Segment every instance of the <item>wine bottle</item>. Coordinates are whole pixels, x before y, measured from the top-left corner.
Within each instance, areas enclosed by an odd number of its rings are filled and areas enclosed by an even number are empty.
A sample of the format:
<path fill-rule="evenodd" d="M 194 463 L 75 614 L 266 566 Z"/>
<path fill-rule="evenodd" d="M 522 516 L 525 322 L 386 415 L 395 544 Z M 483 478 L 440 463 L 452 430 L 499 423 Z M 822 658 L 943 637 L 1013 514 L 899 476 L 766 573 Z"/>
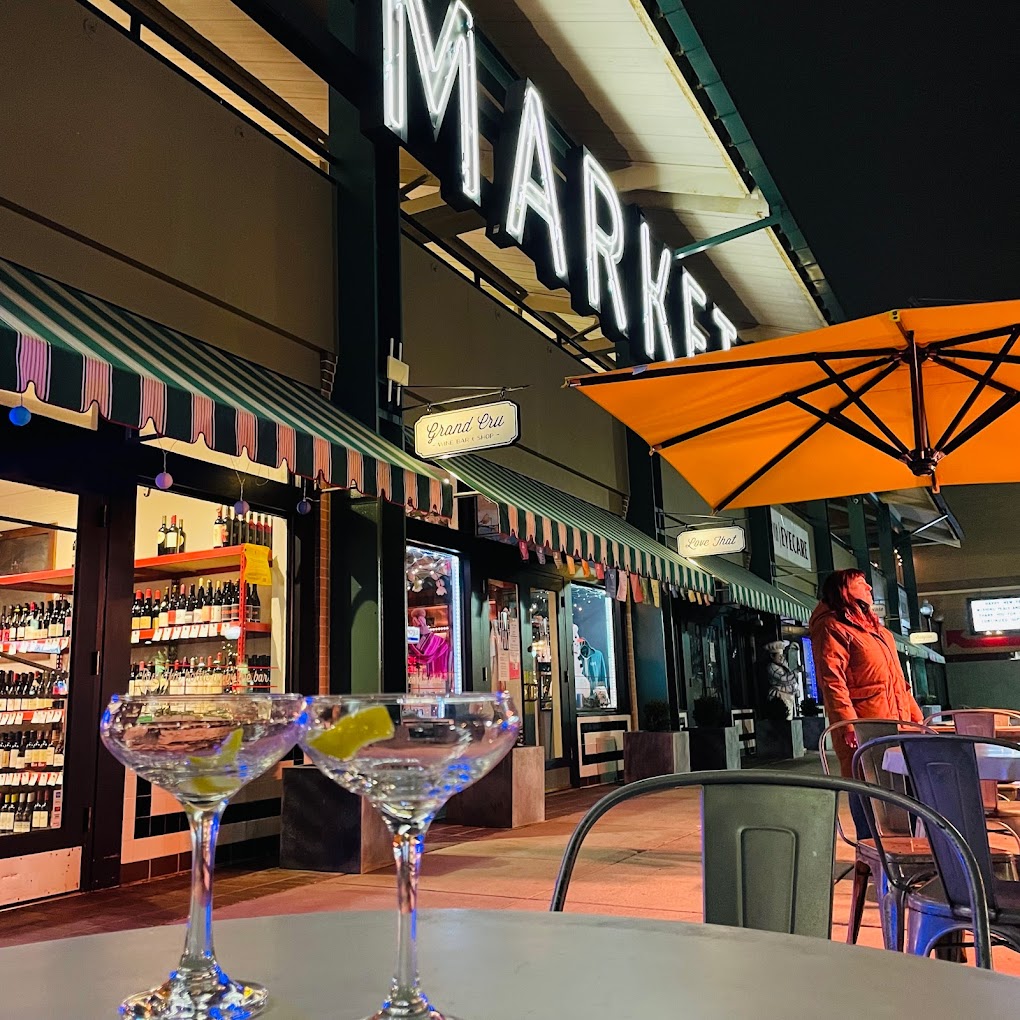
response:
<path fill-rule="evenodd" d="M 0 735 L 0 770 L 4 770 L 10 767 L 10 733 L 4 733 Z"/>
<path fill-rule="evenodd" d="M 219 623 L 223 621 L 222 609 L 223 605 L 222 592 L 222 582 L 217 582 L 216 588 L 212 596 L 210 621 L 214 623 Z"/>
<path fill-rule="evenodd" d="M 252 583 L 248 599 L 249 613 L 249 620 L 253 623 L 261 623 L 261 603 L 258 591 L 258 585 Z"/>
<path fill-rule="evenodd" d="M 213 527 L 213 548 L 220 548 L 228 545 L 227 528 L 227 524 L 224 516 L 223 507 L 219 505 Z"/>
<path fill-rule="evenodd" d="M 14 822 L 13 834 L 20 834 L 29 832 L 31 827 L 31 816 L 28 798 L 34 795 L 20 794 L 19 800 Z"/>
<path fill-rule="evenodd" d="M 183 516 L 179 522 L 178 533 L 177 552 L 182 553 L 186 552 L 186 534 L 184 526 Z"/>
<path fill-rule="evenodd" d="M 211 622 L 212 615 L 211 594 L 211 581 L 209 582 L 207 594 L 206 584 L 204 580 L 200 580 L 197 593 L 200 618 L 200 623 L 207 623 Z"/>
<path fill-rule="evenodd" d="M 8 834 L 13 832 L 15 811 L 14 808 L 14 795 L 6 795 L 3 802 L 3 806 L 0 810 L 0 834 Z"/>
<path fill-rule="evenodd" d="M 171 515 L 171 523 L 167 534 L 165 546 L 167 554 L 175 554 L 179 551 L 179 545 L 180 533 L 178 528 L 176 515 Z"/>
<path fill-rule="evenodd" d="M 72 632 L 72 604 L 70 599 L 64 599 L 64 636 L 70 636 Z"/>
<path fill-rule="evenodd" d="M 32 830 L 48 828 L 49 823 L 48 793 L 44 791 L 40 791 L 39 796 L 35 804 L 31 819 L 31 826 Z"/>
<path fill-rule="evenodd" d="M 153 625 L 152 623 L 153 607 L 153 596 L 152 589 L 147 588 L 144 593 L 139 620 L 138 629 L 143 630 L 151 630 Z"/>
<path fill-rule="evenodd" d="M 137 590 L 135 594 L 135 600 L 132 609 L 131 618 L 132 616 L 132 630 L 136 631 L 141 629 L 142 606 L 142 590 Z"/>
<path fill-rule="evenodd" d="M 157 556 L 161 556 L 167 554 L 167 541 L 168 535 L 167 520 L 165 515 L 162 515 L 162 522 L 157 535 Z"/>
<path fill-rule="evenodd" d="M 23 747 L 24 737 L 14 733 L 12 740 L 12 744 L 10 749 L 9 762 L 9 767 L 11 770 L 18 771 L 24 767 L 24 758 Z"/>
<path fill-rule="evenodd" d="M 156 625 L 161 628 L 169 626 L 170 587 L 168 586 L 160 602 Z"/>
<path fill-rule="evenodd" d="M 53 767 L 59 769 L 63 769 L 64 765 L 64 742 L 63 731 L 61 727 L 56 727 L 54 739 L 54 756 Z"/>

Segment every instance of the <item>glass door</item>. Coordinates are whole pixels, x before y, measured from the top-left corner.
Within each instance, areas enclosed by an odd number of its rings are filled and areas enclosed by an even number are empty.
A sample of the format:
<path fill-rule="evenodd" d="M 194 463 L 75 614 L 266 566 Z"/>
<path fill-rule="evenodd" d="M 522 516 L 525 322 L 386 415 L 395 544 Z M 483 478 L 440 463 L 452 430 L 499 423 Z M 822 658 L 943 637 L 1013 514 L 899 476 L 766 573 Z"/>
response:
<path fill-rule="evenodd" d="M 524 719 L 528 718 L 527 697 L 523 675 L 522 649 L 518 589 L 515 583 L 498 580 L 489 580 L 487 585 L 489 628 L 489 672 L 492 690 L 508 693 Z M 526 722 L 518 739 L 519 744 L 534 744 L 533 733 L 529 735 Z"/>
<path fill-rule="evenodd" d="M 542 589 L 532 589 L 526 592 L 524 603 L 526 610 L 525 628 L 524 683 L 525 695 L 523 709 L 527 742 L 544 747 L 546 764 L 565 761 L 564 738 L 564 723 L 561 676 L 558 607 L 558 593 Z"/>

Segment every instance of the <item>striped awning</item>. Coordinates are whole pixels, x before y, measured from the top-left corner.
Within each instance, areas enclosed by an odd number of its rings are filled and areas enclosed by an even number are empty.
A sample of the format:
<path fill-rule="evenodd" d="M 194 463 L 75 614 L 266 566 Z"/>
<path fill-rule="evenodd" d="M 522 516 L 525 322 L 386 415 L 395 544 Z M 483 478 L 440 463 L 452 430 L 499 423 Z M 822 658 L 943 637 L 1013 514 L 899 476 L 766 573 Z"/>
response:
<path fill-rule="evenodd" d="M 916 645 L 911 642 L 908 637 L 893 632 L 894 641 L 899 651 L 904 655 L 910 658 L 921 659 L 939 664 L 945 664 L 946 660 L 942 655 L 929 646 L 924 644 Z"/>
<path fill-rule="evenodd" d="M 70 410 L 86 411 L 95 405 L 103 419 L 140 430 L 151 422 L 158 435 L 194 444 L 201 436 L 212 449 L 276 468 L 286 463 L 290 471 L 320 483 L 349 488 L 427 512 L 452 515 L 452 489 L 442 482 L 443 474 L 378 436 L 375 432 L 343 414 L 315 390 L 118 307 L 0 259 L 0 389 L 24 394 L 31 384 L 39 401 Z"/>
<path fill-rule="evenodd" d="M 698 561 L 725 585 L 729 602 L 783 618 L 807 624 L 815 604 L 807 595 L 797 596 L 765 581 L 740 565 L 718 557 L 706 557 Z"/>
<path fill-rule="evenodd" d="M 478 456 L 466 455 L 443 461 L 463 482 L 495 504 L 498 508 L 499 532 L 571 556 L 662 581 L 714 599 L 715 585 L 711 575 L 667 548 L 617 516 L 588 502 Z"/>

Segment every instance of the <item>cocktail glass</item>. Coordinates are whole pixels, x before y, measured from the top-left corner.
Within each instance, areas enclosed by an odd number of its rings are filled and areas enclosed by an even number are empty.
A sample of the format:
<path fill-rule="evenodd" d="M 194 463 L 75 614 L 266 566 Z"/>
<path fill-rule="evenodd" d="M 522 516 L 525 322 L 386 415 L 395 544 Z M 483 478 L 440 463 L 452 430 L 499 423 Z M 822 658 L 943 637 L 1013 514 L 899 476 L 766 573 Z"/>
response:
<path fill-rule="evenodd" d="M 212 894 L 216 837 L 227 801 L 246 784 L 264 773 L 291 749 L 307 727 L 307 700 L 301 695 L 257 695 L 165 696 L 155 695 L 114 696 L 101 719 L 101 737 L 112 754 L 142 778 L 170 792 L 181 802 L 190 823 L 192 840 L 192 874 L 190 908 L 184 951 L 177 967 L 164 984 L 126 999 L 119 1008 L 122 1016 L 158 1020 L 243 1020 L 257 1015 L 267 1004 L 267 989 L 255 983 L 231 980 L 221 969 L 215 957 L 212 940 Z"/>
<path fill-rule="evenodd" d="M 392 835 L 397 874 L 398 918 L 398 956 L 389 996 L 372 1020 L 445 1020 L 430 1004 L 420 986 L 416 950 L 416 912 L 417 884 L 425 834 L 437 811 L 447 800 L 489 772 L 515 744 L 521 720 L 506 694 L 468 694 L 445 696 L 369 695 L 326 696 L 309 699 L 309 728 L 301 742 L 303 750 L 324 773 L 347 790 L 364 797 L 378 810 Z"/>

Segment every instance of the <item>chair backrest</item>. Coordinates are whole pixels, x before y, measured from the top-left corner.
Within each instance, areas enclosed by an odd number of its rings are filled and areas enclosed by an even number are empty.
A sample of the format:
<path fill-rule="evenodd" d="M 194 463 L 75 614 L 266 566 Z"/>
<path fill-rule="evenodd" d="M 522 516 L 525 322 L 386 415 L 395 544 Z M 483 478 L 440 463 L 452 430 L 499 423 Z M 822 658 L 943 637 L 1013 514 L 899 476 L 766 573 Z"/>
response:
<path fill-rule="evenodd" d="M 829 761 L 825 751 L 828 735 L 852 725 L 860 746 L 880 737 L 892 736 L 903 731 L 926 732 L 926 727 L 911 720 L 885 719 L 857 719 L 839 721 L 832 724 L 822 733 L 819 744 L 819 752 L 823 770 L 826 775 L 831 774 Z M 910 829 L 909 818 L 905 812 L 883 802 L 875 802 L 873 806 L 877 823 L 885 835 L 909 834 Z M 905 778 L 888 772 L 880 767 L 880 761 L 876 763 L 869 760 L 862 765 L 863 773 L 854 777 L 869 783 L 901 793 L 910 794 Z M 841 837 L 852 846 L 857 846 L 857 841 L 846 834 L 838 820 L 838 830 Z"/>
<path fill-rule="evenodd" d="M 998 727 L 1009 725 L 1010 714 L 1002 710 L 979 708 L 952 710 L 942 714 L 944 723 L 948 722 L 953 726 L 956 734 L 995 738 Z M 982 802 L 985 812 L 994 811 L 997 803 L 998 789 L 995 781 L 986 780 L 981 782 Z"/>
<path fill-rule="evenodd" d="M 1020 751 L 1017 745 L 991 737 L 957 734 L 903 738 L 900 744 L 916 797 L 951 821 L 971 847 L 982 873 L 990 909 L 996 907 L 988 833 L 980 792 L 981 784 L 977 755 L 978 747 L 999 744 Z M 955 856 L 938 832 L 929 835 L 935 861 L 950 903 L 955 907 L 966 907 L 968 900 L 966 880 Z"/>
<path fill-rule="evenodd" d="M 599 819 L 619 803 L 651 793 L 694 787 L 702 787 L 705 918 L 707 922 L 828 938 L 830 931 L 832 873 L 835 823 L 839 793 L 856 794 L 868 805 L 872 799 L 886 802 L 922 818 L 930 829 L 943 832 L 961 858 L 963 871 L 969 877 L 978 965 L 990 968 L 990 939 L 982 876 L 973 854 L 957 831 L 934 810 L 903 795 L 844 778 L 762 771 L 710 771 L 655 777 L 618 788 L 599 800 L 582 818 L 568 842 L 554 888 L 550 910 L 563 911 L 574 866 L 584 840 Z"/>

